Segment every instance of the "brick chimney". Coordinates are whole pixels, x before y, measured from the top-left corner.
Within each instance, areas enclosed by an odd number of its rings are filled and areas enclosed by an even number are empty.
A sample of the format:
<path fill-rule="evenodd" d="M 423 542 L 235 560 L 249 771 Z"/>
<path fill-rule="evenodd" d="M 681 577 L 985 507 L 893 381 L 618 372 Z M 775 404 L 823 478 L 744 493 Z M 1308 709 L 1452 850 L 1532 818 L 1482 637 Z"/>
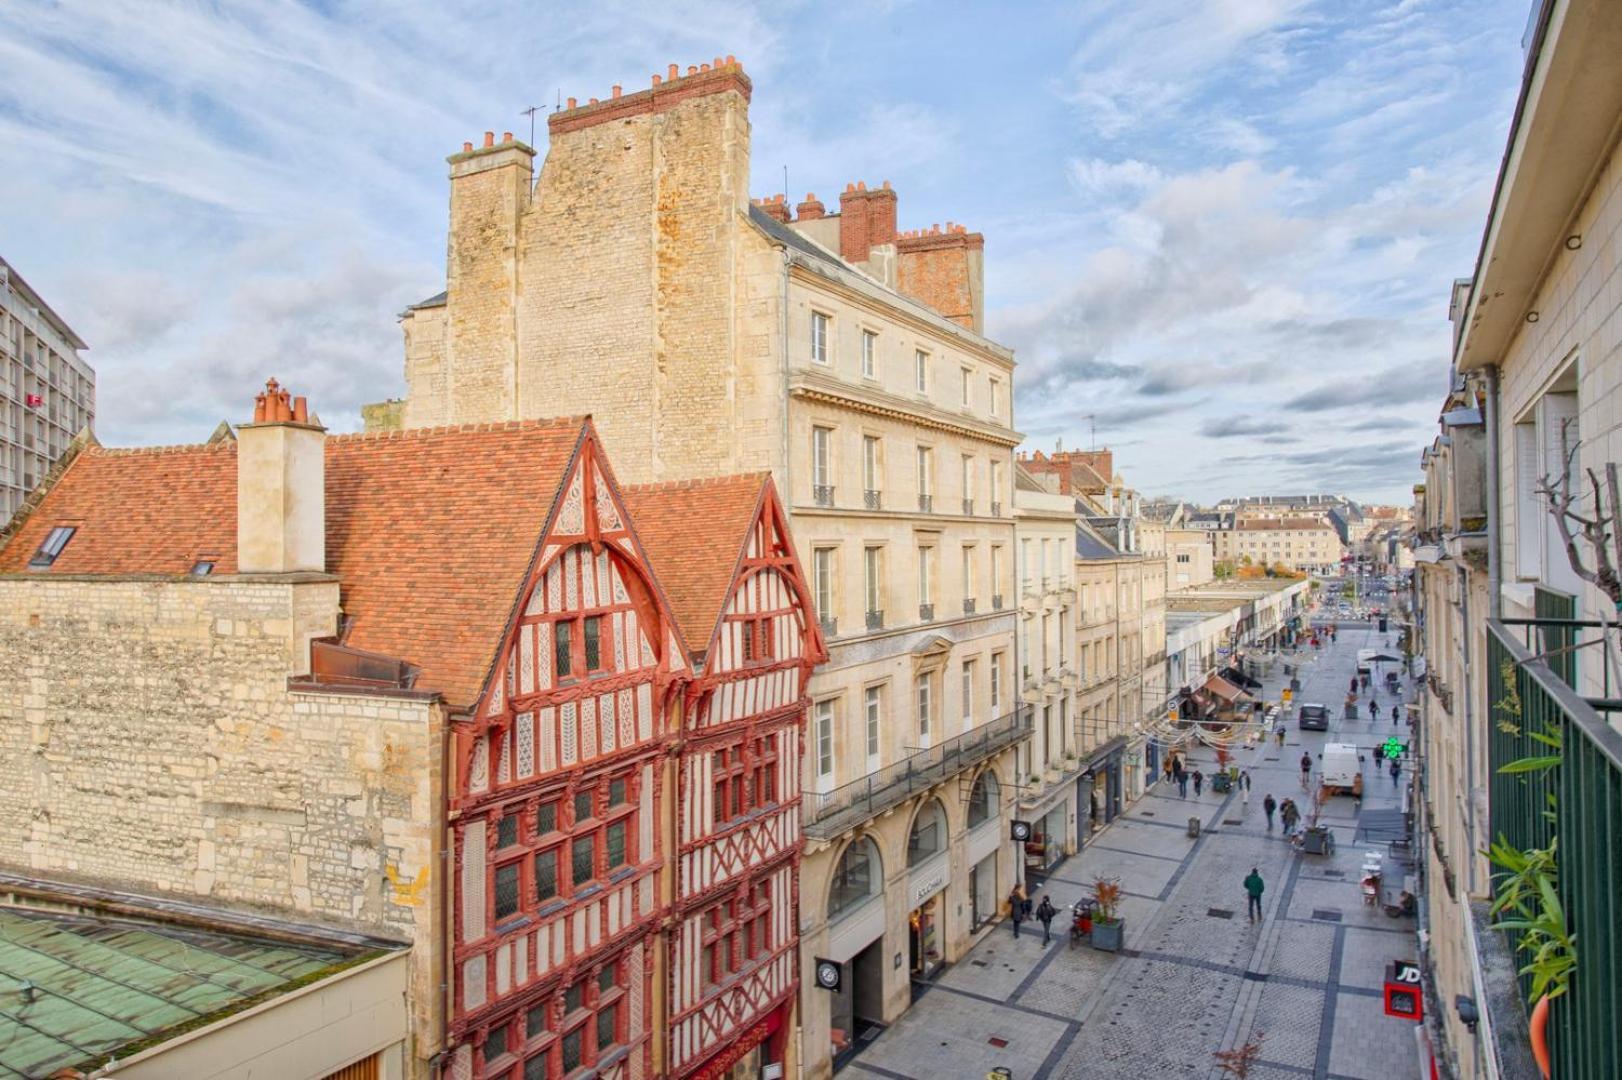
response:
<path fill-rule="evenodd" d="M 237 560 L 239 573 L 323 572 L 325 543 L 324 428 L 309 418 L 305 397 L 293 398 L 272 378 L 256 397 L 253 422 L 238 426 L 238 549 Z"/>
<path fill-rule="evenodd" d="M 979 333 L 983 332 L 984 314 L 983 276 L 983 234 L 969 232 L 965 226 L 948 221 L 944 231 L 938 223 L 926 230 L 909 231 L 896 241 L 898 254 L 897 287 L 903 293 L 929 306 L 953 322 Z"/>
<path fill-rule="evenodd" d="M 886 179 L 880 189 L 868 190 L 865 181 L 847 185 L 840 197 L 840 226 L 839 251 L 841 258 L 854 264 L 867 263 L 872 248 L 895 243 L 897 236 L 897 195 Z"/>
<path fill-rule="evenodd" d="M 808 193 L 805 200 L 795 207 L 796 217 L 800 220 L 812 220 L 819 219 L 825 216 L 825 205 L 817 199 L 814 193 Z"/>
<path fill-rule="evenodd" d="M 779 193 L 765 198 L 757 204 L 765 214 L 782 223 L 789 223 L 791 219 L 791 212 L 784 194 Z"/>

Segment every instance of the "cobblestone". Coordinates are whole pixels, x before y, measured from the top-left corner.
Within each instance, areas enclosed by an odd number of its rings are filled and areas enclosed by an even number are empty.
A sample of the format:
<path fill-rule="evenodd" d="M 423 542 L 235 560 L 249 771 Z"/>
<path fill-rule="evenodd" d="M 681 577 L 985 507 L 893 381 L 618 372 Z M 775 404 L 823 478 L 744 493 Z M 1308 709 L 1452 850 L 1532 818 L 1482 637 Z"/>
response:
<path fill-rule="evenodd" d="M 1238 793 L 1181 798 L 1154 789 L 1064 864 L 1039 888 L 1064 909 L 1098 876 L 1120 877 L 1124 890 L 1125 952 L 1108 955 L 1058 939 L 1046 950 L 1028 933 L 1017 942 L 1003 929 L 985 939 L 850 1066 L 851 1074 L 934 1080 L 982 1076 L 1000 1064 L 1017 1079 L 1216 1077 L 1212 1052 L 1265 1032 L 1261 1062 L 1251 1077 L 1394 1078 L 1419 1076 L 1411 1024 L 1384 1016 L 1378 991 L 1387 961 L 1414 956 L 1413 923 L 1362 903 L 1358 873 L 1363 849 L 1350 799 L 1333 800 L 1322 819 L 1337 830 L 1335 856 L 1304 856 L 1265 827 L 1259 804 L 1265 791 L 1302 800 L 1298 766 L 1302 745 L 1315 754 L 1324 741 L 1370 742 L 1387 727 L 1363 723 L 1326 735 L 1294 732 L 1282 753 L 1273 743 L 1239 753 L 1255 782 L 1248 806 Z M 1340 701 L 1358 649 L 1374 644 L 1377 634 L 1348 629 L 1335 649 L 1303 661 L 1303 700 Z M 1267 883 L 1262 923 L 1249 923 L 1241 880 L 1254 865 Z M 1365 808 L 1395 807 L 1396 791 L 1388 784 L 1370 784 Z M 1183 829 L 1189 816 L 1200 816 L 1204 828 L 1196 842 Z M 1215 764 L 1197 749 L 1189 761 L 1210 773 Z M 1314 911 L 1339 912 L 1340 922 L 1314 919 Z M 1282 672 L 1261 693 L 1276 698 Z M 1232 919 L 1209 916 L 1211 908 L 1233 911 Z"/>

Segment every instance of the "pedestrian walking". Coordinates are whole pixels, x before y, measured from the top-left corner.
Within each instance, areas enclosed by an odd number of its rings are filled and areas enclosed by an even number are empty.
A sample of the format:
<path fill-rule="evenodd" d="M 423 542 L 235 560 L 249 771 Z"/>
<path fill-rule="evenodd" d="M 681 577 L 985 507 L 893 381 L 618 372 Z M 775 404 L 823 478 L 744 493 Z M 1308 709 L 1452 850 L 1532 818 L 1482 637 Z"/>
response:
<path fill-rule="evenodd" d="M 1240 773 L 1239 785 L 1241 790 L 1242 800 L 1243 805 L 1248 806 L 1251 785 L 1248 770 Z"/>
<path fill-rule="evenodd" d="M 1189 778 L 1189 774 L 1185 771 L 1179 771 L 1177 775 L 1177 779 L 1180 797 L 1186 799 Z"/>
<path fill-rule="evenodd" d="M 1399 719 L 1400 709 L 1400 703 L 1392 705 L 1391 716 L 1393 726 L 1397 725 Z"/>
<path fill-rule="evenodd" d="M 1377 742 L 1374 747 L 1373 754 L 1377 770 L 1384 766 L 1384 744 Z"/>
<path fill-rule="evenodd" d="M 1264 798 L 1262 805 L 1267 822 L 1267 831 L 1272 831 L 1273 825 L 1273 818 L 1277 807 L 1277 803 L 1272 794 L 1268 792 Z"/>
<path fill-rule="evenodd" d="M 1250 921 L 1254 922 L 1262 917 L 1262 896 L 1265 888 L 1265 884 L 1256 867 L 1252 867 L 1249 875 L 1245 878 L 1243 883 L 1248 896 L 1248 913 Z"/>
<path fill-rule="evenodd" d="M 1171 770 L 1174 775 L 1185 772 L 1183 763 L 1180 757 L 1173 753 L 1171 760 Z"/>
<path fill-rule="evenodd" d="M 1369 703 L 1369 715 L 1371 720 L 1377 720 L 1379 715 L 1379 705 L 1376 693 L 1371 693 Z"/>
<path fill-rule="evenodd" d="M 1049 944 L 1051 936 L 1051 923 L 1058 910 L 1053 906 L 1048 896 L 1044 894 L 1041 904 L 1036 910 L 1036 916 L 1043 926 L 1043 946 Z"/>
<path fill-rule="evenodd" d="M 1015 885 L 1009 895 L 1010 912 L 1014 938 L 1018 939 L 1020 935 L 1020 927 L 1025 917 L 1025 897 L 1021 886 Z"/>
<path fill-rule="evenodd" d="M 1202 794 L 1204 775 L 1200 770 L 1196 769 L 1193 773 L 1193 779 L 1194 789 L 1196 797 Z"/>
<path fill-rule="evenodd" d="M 1357 679 L 1355 676 L 1350 680 L 1349 691 L 1351 695 L 1355 696 L 1359 688 Z"/>
<path fill-rule="evenodd" d="M 1398 783 L 1401 766 L 1400 758 L 1392 757 L 1390 762 L 1389 769 L 1394 785 Z"/>
<path fill-rule="evenodd" d="M 1288 837 L 1294 834 L 1296 823 L 1299 819 L 1299 811 L 1292 799 L 1286 799 L 1281 808 L 1281 818 L 1285 835 Z"/>
<path fill-rule="evenodd" d="M 1312 767 L 1312 760 L 1310 752 L 1304 752 L 1301 759 L 1300 766 L 1304 784 L 1309 778 Z"/>

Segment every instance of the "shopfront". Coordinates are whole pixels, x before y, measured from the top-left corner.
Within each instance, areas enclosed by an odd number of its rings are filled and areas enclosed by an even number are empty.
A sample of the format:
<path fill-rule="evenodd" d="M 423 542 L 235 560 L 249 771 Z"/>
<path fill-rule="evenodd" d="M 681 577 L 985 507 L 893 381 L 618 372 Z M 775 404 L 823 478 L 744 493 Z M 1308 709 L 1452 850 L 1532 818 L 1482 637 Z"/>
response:
<path fill-rule="evenodd" d="M 1071 835 L 1068 798 L 1061 798 L 1057 803 L 1040 812 L 1033 822 L 1033 832 L 1031 838 L 1025 845 L 1025 863 L 1028 881 L 1045 876 L 1065 857 L 1066 840 Z"/>
<path fill-rule="evenodd" d="M 929 980 L 937 976 L 944 968 L 945 916 L 945 890 L 950 881 L 947 827 L 945 812 L 938 801 L 932 799 L 920 809 L 909 836 L 907 889 L 910 974 L 914 980 Z"/>
<path fill-rule="evenodd" d="M 966 847 L 967 861 L 970 867 L 968 880 L 970 932 L 979 930 L 997 917 L 1003 891 L 997 875 L 997 853 L 1007 831 L 1004 816 L 1001 811 L 1000 787 L 994 773 L 987 769 L 977 777 L 972 787 L 967 812 L 968 833 Z"/>
<path fill-rule="evenodd" d="M 883 1012 L 885 906 L 882 890 L 883 868 L 875 841 L 861 836 L 846 848 L 836 865 L 829 896 L 829 938 L 825 958 L 842 965 L 841 987 L 831 995 L 829 1029 L 830 1047 L 836 1070 L 861 1046 L 864 1037 L 883 1028 Z"/>

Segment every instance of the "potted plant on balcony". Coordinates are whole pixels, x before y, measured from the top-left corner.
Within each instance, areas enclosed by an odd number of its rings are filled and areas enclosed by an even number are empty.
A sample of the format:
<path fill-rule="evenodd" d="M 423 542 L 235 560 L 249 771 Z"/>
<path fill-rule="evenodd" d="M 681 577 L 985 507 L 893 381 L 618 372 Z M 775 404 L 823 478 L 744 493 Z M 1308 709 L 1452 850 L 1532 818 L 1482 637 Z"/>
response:
<path fill-rule="evenodd" d="M 1122 946 L 1124 930 L 1124 921 L 1119 914 L 1119 905 L 1122 895 L 1122 888 L 1118 879 L 1099 877 L 1092 884 L 1094 908 L 1091 944 L 1096 950 L 1118 952 Z"/>

